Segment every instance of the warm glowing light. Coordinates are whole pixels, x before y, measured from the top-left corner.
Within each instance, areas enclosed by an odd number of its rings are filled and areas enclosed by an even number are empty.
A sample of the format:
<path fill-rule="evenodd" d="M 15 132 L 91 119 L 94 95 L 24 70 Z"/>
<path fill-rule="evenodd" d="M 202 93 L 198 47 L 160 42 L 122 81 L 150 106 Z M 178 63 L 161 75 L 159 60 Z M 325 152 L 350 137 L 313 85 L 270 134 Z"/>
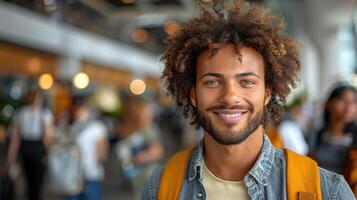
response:
<path fill-rule="evenodd" d="M 28 63 L 28 69 L 29 69 L 31 73 L 36 73 L 40 71 L 42 63 L 40 59 L 38 58 L 32 58 Z"/>
<path fill-rule="evenodd" d="M 133 80 L 130 84 L 130 89 L 131 93 L 136 94 L 134 95 L 139 95 L 145 92 L 146 88 L 146 85 L 144 81 L 140 79 L 137 79 Z"/>
<path fill-rule="evenodd" d="M 89 84 L 89 77 L 86 73 L 80 72 L 82 73 L 78 73 L 74 76 L 73 80 L 73 84 L 76 88 L 81 89 L 82 89 L 86 88 Z"/>
<path fill-rule="evenodd" d="M 138 43 L 143 43 L 147 41 L 149 36 L 147 31 L 146 30 L 141 28 L 139 28 L 135 29 L 132 33 L 132 37 L 133 41 L 137 42 Z"/>
<path fill-rule="evenodd" d="M 165 32 L 169 35 L 173 35 L 178 31 L 179 31 L 181 27 L 180 28 L 180 24 L 174 21 L 168 21 L 164 26 Z"/>
<path fill-rule="evenodd" d="M 46 74 L 41 75 L 38 81 L 38 83 L 41 89 L 45 90 L 49 89 L 53 86 L 53 82 L 54 82 L 53 78 L 51 74 L 46 73 Z"/>
<path fill-rule="evenodd" d="M 121 0 L 122 2 L 122 3 L 126 4 L 130 4 L 134 3 L 134 0 Z"/>
<path fill-rule="evenodd" d="M 98 87 L 96 90 L 94 97 L 95 100 L 97 105 L 104 111 L 108 112 L 112 112 L 121 107 L 121 101 L 116 90 L 114 88 L 108 87 Z"/>

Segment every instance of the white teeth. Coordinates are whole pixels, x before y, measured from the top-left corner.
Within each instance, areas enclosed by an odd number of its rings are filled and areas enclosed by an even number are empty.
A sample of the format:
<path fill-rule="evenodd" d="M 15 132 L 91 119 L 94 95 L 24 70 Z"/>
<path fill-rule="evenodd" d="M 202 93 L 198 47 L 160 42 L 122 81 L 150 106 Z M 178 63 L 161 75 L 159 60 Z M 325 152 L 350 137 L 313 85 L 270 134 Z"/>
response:
<path fill-rule="evenodd" d="M 219 113 L 219 115 L 223 117 L 230 118 L 238 117 L 242 115 L 242 113 L 228 114 Z"/>

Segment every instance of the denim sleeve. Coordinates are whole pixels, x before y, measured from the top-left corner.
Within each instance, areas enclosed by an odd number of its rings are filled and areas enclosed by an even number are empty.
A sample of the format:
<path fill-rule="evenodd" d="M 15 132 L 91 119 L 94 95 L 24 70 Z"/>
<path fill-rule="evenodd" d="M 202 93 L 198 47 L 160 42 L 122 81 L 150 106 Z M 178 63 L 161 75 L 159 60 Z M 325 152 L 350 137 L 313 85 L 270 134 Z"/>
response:
<path fill-rule="evenodd" d="M 150 178 L 146 183 L 144 187 L 144 189 L 142 193 L 141 200 L 156 200 L 157 198 L 157 194 L 160 181 L 161 174 L 163 169 L 163 166 L 160 166 L 156 168 Z"/>
<path fill-rule="evenodd" d="M 321 183 L 322 199 L 331 200 L 355 200 L 355 199 L 354 195 L 349 186 L 343 177 L 343 176 L 330 171 L 322 168 L 320 168 L 320 179 Z"/>

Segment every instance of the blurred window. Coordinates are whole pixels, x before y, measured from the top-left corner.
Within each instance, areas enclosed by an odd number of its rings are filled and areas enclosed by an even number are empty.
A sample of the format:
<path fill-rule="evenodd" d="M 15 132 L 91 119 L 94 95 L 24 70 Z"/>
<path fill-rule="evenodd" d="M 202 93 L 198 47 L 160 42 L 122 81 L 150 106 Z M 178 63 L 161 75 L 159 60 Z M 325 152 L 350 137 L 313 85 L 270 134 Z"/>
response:
<path fill-rule="evenodd" d="M 345 25 L 338 28 L 338 39 L 340 47 L 338 51 L 338 57 L 340 65 L 340 69 L 343 74 L 347 74 L 356 73 L 357 71 L 356 66 L 357 68 L 357 61 L 356 54 L 357 56 L 356 48 L 356 44 L 353 27 L 352 25 Z"/>

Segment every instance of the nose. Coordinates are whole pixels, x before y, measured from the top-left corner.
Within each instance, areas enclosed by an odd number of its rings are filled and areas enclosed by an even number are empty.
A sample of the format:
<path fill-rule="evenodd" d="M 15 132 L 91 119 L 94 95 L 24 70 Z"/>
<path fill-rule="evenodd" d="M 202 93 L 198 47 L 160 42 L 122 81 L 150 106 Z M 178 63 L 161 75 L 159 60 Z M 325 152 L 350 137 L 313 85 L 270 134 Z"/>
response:
<path fill-rule="evenodd" d="M 222 91 L 221 100 L 221 102 L 226 104 L 229 105 L 233 105 L 238 104 L 241 98 L 241 94 L 239 88 L 239 86 L 233 81 L 229 81 L 231 82 L 226 82 Z"/>

